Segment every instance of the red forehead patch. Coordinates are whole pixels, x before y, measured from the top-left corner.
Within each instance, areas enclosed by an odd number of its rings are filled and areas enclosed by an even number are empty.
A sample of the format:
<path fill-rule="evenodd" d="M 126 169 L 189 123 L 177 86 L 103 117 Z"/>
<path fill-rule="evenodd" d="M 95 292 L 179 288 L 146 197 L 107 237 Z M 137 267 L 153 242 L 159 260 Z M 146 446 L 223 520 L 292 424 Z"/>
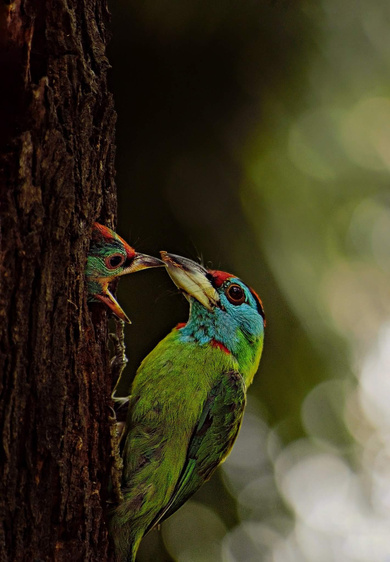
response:
<path fill-rule="evenodd" d="M 117 240 L 122 243 L 128 257 L 133 258 L 135 254 L 135 250 L 122 238 L 110 228 L 95 222 L 93 226 L 93 237 L 102 237 L 105 241 L 109 242 L 113 240 Z"/>
<path fill-rule="evenodd" d="M 224 272 L 215 270 L 209 270 L 209 273 L 212 275 L 215 287 L 219 288 L 227 279 L 235 277 L 237 277 L 229 273 Z"/>
<path fill-rule="evenodd" d="M 114 236 L 114 232 L 109 228 L 96 222 L 95 222 L 93 226 L 93 234 L 99 235 L 108 240 L 111 240 Z"/>
<path fill-rule="evenodd" d="M 213 283 L 216 288 L 220 288 L 227 279 L 236 277 L 235 275 L 225 272 L 214 270 L 209 270 L 209 274 L 213 277 Z M 250 287 L 248 287 L 256 301 L 258 310 L 261 315 L 264 319 L 264 327 L 265 325 L 265 321 L 264 308 L 261 300 L 257 293 Z"/>

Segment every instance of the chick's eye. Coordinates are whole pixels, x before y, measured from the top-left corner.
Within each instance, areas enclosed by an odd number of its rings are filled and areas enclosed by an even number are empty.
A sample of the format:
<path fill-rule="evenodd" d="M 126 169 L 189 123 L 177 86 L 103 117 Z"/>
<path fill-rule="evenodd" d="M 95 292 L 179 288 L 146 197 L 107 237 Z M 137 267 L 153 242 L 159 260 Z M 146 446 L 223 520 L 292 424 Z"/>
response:
<path fill-rule="evenodd" d="M 237 284 L 232 284 L 234 285 L 231 285 L 226 289 L 225 293 L 230 303 L 237 305 L 242 304 L 245 300 L 245 295 L 244 291 L 241 286 Z"/>
<path fill-rule="evenodd" d="M 124 256 L 120 254 L 114 254 L 105 258 L 105 264 L 108 269 L 115 269 L 122 265 L 125 260 Z"/>

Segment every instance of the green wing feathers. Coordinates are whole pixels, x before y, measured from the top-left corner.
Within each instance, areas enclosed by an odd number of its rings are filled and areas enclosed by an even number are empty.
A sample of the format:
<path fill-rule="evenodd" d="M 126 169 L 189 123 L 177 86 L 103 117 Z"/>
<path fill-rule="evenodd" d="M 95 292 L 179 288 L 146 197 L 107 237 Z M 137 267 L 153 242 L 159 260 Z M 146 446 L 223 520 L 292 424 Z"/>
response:
<path fill-rule="evenodd" d="M 121 562 L 133 561 L 140 541 L 146 533 L 177 510 L 188 498 L 198 490 L 230 452 L 239 430 L 245 405 L 246 386 L 236 367 L 234 358 L 217 350 L 205 354 L 202 348 L 176 342 L 174 348 L 176 361 L 172 361 L 172 348 L 169 354 L 164 352 L 165 348 L 176 335 L 172 333 L 144 360 L 133 385 L 126 431 L 123 440 L 123 456 L 126 460 L 124 467 L 122 483 L 123 500 L 115 509 L 110 520 L 110 531 L 116 545 L 117 560 Z"/>
<path fill-rule="evenodd" d="M 177 484 L 171 498 L 162 511 L 151 524 L 147 531 L 170 516 L 194 494 L 211 476 L 220 463 L 225 460 L 232 448 L 240 428 L 246 401 L 244 381 L 239 373 L 235 371 L 230 371 L 222 374 L 221 378 L 210 392 L 205 402 L 201 416 L 190 440 L 186 460 Z"/>

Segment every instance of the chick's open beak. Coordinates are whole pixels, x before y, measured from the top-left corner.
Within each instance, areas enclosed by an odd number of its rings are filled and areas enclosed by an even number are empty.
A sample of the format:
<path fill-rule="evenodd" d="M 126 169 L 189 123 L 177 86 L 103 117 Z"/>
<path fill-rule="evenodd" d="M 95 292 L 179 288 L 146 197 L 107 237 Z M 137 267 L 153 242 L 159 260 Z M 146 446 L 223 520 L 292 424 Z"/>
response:
<path fill-rule="evenodd" d="M 161 256 L 168 273 L 172 280 L 179 289 L 184 292 L 187 297 L 191 296 L 196 299 L 210 311 L 219 304 L 219 296 L 209 279 L 209 273 L 203 266 L 189 259 L 162 251 L 160 251 Z"/>
<path fill-rule="evenodd" d="M 164 263 L 160 259 L 144 254 L 132 251 L 132 255 L 128 258 L 130 265 L 124 268 L 120 273 L 116 272 L 114 275 L 106 277 L 95 277 L 89 276 L 90 279 L 96 279 L 100 286 L 100 293 L 94 293 L 94 298 L 99 300 L 107 305 L 113 312 L 116 316 L 128 323 L 132 323 L 108 288 L 109 283 L 115 278 L 129 273 L 133 273 L 144 269 L 164 266 Z"/>
<path fill-rule="evenodd" d="M 104 303 L 112 310 L 115 315 L 127 323 L 131 324 L 130 320 L 108 288 L 108 282 L 102 286 L 102 292 L 93 296 L 97 299 Z"/>

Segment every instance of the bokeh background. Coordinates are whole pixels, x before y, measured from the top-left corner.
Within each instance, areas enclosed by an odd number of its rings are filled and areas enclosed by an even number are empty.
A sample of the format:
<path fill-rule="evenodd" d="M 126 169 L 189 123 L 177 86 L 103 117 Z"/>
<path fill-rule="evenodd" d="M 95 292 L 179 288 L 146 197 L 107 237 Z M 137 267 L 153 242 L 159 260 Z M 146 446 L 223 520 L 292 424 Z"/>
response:
<path fill-rule="evenodd" d="M 386 0 L 355 1 L 325 0 L 231 0 L 208 2 L 201 0 L 117 0 L 111 3 L 114 33 L 110 48 L 112 83 L 118 113 L 117 136 L 117 182 L 119 193 L 119 232 L 143 252 L 155 254 L 162 248 L 237 274 L 261 294 L 268 319 L 264 355 L 250 394 L 244 425 L 231 456 L 207 485 L 188 503 L 142 543 L 139 562 L 390 562 L 390 81 L 390 3 Z M 161 269 L 122 279 L 118 298 L 134 322 L 128 329 L 129 381 L 141 359 L 178 322 L 187 319 L 188 306 Z"/>

